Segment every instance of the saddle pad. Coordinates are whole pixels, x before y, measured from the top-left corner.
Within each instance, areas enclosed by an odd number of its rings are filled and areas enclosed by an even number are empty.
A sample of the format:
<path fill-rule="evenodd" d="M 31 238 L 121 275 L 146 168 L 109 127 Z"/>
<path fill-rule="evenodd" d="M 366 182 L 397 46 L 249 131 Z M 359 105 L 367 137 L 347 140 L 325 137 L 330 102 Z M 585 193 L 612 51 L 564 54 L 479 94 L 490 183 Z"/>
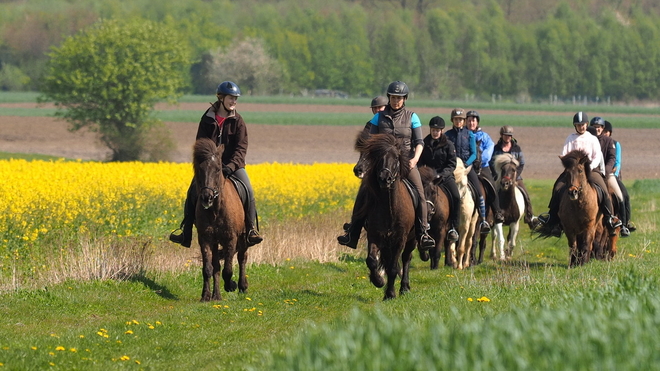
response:
<path fill-rule="evenodd" d="M 247 186 L 238 178 L 232 174 L 228 178 L 233 184 L 238 193 L 239 196 L 243 204 L 245 210 L 247 211 L 248 201 L 249 203 L 248 197 Z"/>
<path fill-rule="evenodd" d="M 419 203 L 419 195 L 416 189 L 412 183 L 407 178 L 403 178 L 405 179 L 402 179 L 404 184 L 406 187 L 413 201 L 413 205 L 415 209 L 416 209 Z"/>

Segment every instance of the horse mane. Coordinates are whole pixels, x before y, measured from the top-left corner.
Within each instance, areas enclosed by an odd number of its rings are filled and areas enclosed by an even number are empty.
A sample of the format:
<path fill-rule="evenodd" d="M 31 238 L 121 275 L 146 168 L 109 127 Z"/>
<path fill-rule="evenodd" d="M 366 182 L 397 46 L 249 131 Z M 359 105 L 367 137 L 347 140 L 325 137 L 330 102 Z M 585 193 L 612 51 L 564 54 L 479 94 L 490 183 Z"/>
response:
<path fill-rule="evenodd" d="M 496 174 L 501 174 L 502 169 L 506 164 L 513 163 L 516 167 L 516 169 L 519 165 L 519 162 L 514 156 L 509 153 L 505 153 L 497 155 L 496 155 L 494 159 L 494 169 L 496 170 Z"/>
<path fill-rule="evenodd" d="M 466 170 L 464 163 L 461 158 L 457 157 L 456 160 L 456 167 L 454 170 L 454 176 L 456 180 L 459 180 L 463 178 L 465 174 L 465 168 Z"/>
<path fill-rule="evenodd" d="M 360 136 L 356 142 L 355 147 L 358 151 L 364 155 L 367 160 L 372 166 L 369 167 L 366 178 L 368 177 L 378 169 L 373 164 L 378 164 L 382 158 L 389 153 L 392 152 L 398 157 L 400 165 L 400 179 L 407 178 L 410 172 L 409 158 L 406 151 L 404 150 L 402 142 L 393 135 L 389 134 L 372 134 L 367 138 L 362 140 Z"/>
<path fill-rule="evenodd" d="M 193 149 L 193 164 L 195 167 L 198 166 L 209 159 L 213 158 L 213 156 L 221 156 L 222 152 L 222 148 L 217 147 L 214 141 L 208 138 L 199 138 L 195 143 Z"/>
<path fill-rule="evenodd" d="M 585 174 L 588 180 L 591 169 L 591 161 L 586 152 L 582 150 L 574 150 L 561 157 L 560 158 L 562 163 L 565 169 L 571 169 L 581 163 L 584 167 Z"/>

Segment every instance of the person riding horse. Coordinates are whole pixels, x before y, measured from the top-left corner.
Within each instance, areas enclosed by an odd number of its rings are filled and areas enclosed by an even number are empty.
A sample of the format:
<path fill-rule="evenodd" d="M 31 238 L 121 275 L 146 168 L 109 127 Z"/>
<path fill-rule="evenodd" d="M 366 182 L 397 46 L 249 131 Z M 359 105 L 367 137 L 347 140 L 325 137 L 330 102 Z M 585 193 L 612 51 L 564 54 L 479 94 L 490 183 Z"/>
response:
<path fill-rule="evenodd" d="M 405 148 L 410 154 L 410 166 L 411 170 L 408 179 L 414 186 L 419 196 L 419 202 L 416 209 L 416 233 L 420 249 L 427 250 L 435 247 L 435 240 L 428 234 L 427 207 L 423 187 L 417 166 L 418 161 L 423 149 L 423 140 L 421 123 L 417 114 L 405 108 L 405 103 L 409 93 L 409 88 L 404 82 L 396 81 L 390 84 L 387 90 L 388 104 L 384 110 L 376 113 L 370 121 L 371 125 L 370 134 L 387 133 L 392 134 L 402 141 Z M 350 224 L 346 228 L 345 234 L 337 237 L 338 243 L 355 249 L 365 220 L 358 220 L 355 210 L 362 205 L 355 205 Z M 363 190 L 359 189 L 355 204 L 364 202 Z"/>
<path fill-rule="evenodd" d="M 445 190 L 451 198 L 451 203 L 449 219 L 449 225 L 450 229 L 447 233 L 447 240 L 452 241 L 458 241 L 459 235 L 456 230 L 459 226 L 460 196 L 454 176 L 454 171 L 456 167 L 456 151 L 454 145 L 443 133 L 445 126 L 445 120 L 438 116 L 434 116 L 429 122 L 430 132 L 424 139 L 424 148 L 418 164 L 420 166 L 427 166 L 434 169 L 437 174 L 436 179 L 432 182 Z"/>
<path fill-rule="evenodd" d="M 461 159 L 466 167 L 472 165 L 477 158 L 477 148 L 476 139 L 474 133 L 465 127 L 466 113 L 462 108 L 457 108 L 451 111 L 451 120 L 454 127 L 445 133 L 447 137 L 455 146 L 457 157 Z M 473 166 L 468 174 L 468 179 L 477 193 L 477 198 L 478 208 L 482 221 L 480 227 L 482 233 L 489 233 L 491 228 L 486 219 L 487 215 L 484 195 L 480 186 L 480 182 L 476 170 Z"/>
<path fill-rule="evenodd" d="M 622 181 L 621 171 L 622 157 L 621 143 L 614 139 L 616 158 L 615 165 L 613 170 L 618 184 L 623 196 L 624 201 L 625 215 L 626 219 L 622 220 L 623 225 L 627 228 L 629 232 L 634 232 L 636 229 L 635 225 L 631 222 L 632 216 L 632 211 L 630 201 L 630 197 L 626 187 Z M 611 137 L 613 133 L 613 124 L 605 119 L 604 124 L 603 134 Z"/>
<path fill-rule="evenodd" d="M 590 182 L 598 187 L 603 193 L 607 193 L 607 188 L 603 177 L 605 173 L 604 166 L 602 159 L 602 153 L 598 139 L 587 131 L 587 126 L 589 122 L 587 114 L 581 111 L 575 114 L 573 118 L 573 124 L 576 132 L 568 136 L 565 142 L 562 152 L 562 157 L 574 150 L 583 150 L 589 157 L 591 164 L 591 171 L 589 177 Z M 553 187 L 553 191 L 549 205 L 549 212 L 537 216 L 540 223 L 536 230 L 542 233 L 546 232 L 551 235 L 556 237 L 560 237 L 562 232 L 562 227 L 558 216 L 560 197 L 565 190 L 565 173 L 562 173 L 556 181 Z M 609 197 L 601 197 L 600 201 L 600 208 L 603 214 L 606 228 L 607 227 L 610 235 L 616 234 L 616 228 L 622 225 L 621 221 L 613 215 L 613 210 L 612 203 Z"/>
<path fill-rule="evenodd" d="M 208 138 L 214 141 L 217 145 L 224 144 L 225 148 L 222 157 L 223 168 L 222 172 L 226 177 L 232 175 L 240 180 L 247 188 L 249 204 L 246 217 L 247 239 L 248 245 L 259 244 L 263 240 L 256 227 L 257 212 L 253 190 L 245 168 L 245 158 L 248 146 L 248 139 L 246 125 L 242 117 L 236 110 L 237 101 L 241 94 L 239 87 L 234 82 L 225 81 L 218 85 L 216 92 L 217 101 L 211 105 L 201 117 L 197 132 L 196 139 Z M 189 188 L 184 206 L 184 218 L 179 228 L 181 233 L 172 232 L 169 237 L 171 241 L 186 247 L 191 247 L 192 231 L 195 219 L 195 211 L 197 199 L 195 180 L 193 179 Z"/>

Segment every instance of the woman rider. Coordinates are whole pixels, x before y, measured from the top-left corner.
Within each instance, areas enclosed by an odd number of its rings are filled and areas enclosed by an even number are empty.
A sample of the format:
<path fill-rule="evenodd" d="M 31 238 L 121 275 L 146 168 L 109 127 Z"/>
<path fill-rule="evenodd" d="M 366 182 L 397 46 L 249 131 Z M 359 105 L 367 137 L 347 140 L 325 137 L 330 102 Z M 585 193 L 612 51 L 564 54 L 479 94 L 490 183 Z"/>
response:
<path fill-rule="evenodd" d="M 437 176 L 433 183 L 447 190 L 451 199 L 449 222 L 450 229 L 447 233 L 447 241 L 458 241 L 459 235 L 456 229 L 459 225 L 459 214 L 461 202 L 459 192 L 455 180 L 454 173 L 456 166 L 456 152 L 453 144 L 443 133 L 445 126 L 445 120 L 438 116 L 434 116 L 429 122 L 430 130 L 430 134 L 424 138 L 424 148 L 418 164 L 420 166 L 427 166 L 436 170 Z"/>
<path fill-rule="evenodd" d="M 214 140 L 217 145 L 224 144 L 225 148 L 222 157 L 223 167 L 222 171 L 225 176 L 233 175 L 245 184 L 248 192 L 249 203 L 246 217 L 247 241 L 248 245 L 254 245 L 259 243 L 263 240 L 256 228 L 256 208 L 253 190 L 245 168 L 245 157 L 248 146 L 248 139 L 246 127 L 241 115 L 236 110 L 237 100 L 241 93 L 239 87 L 231 81 L 223 81 L 217 88 L 216 95 L 218 99 L 201 117 L 197 132 L 196 139 L 207 138 Z M 173 242 L 180 244 L 185 247 L 190 247 L 192 239 L 192 228 L 194 223 L 197 197 L 194 177 L 188 190 L 184 208 L 184 218 L 179 229 L 183 232 L 179 234 L 171 233 L 169 238 Z"/>
<path fill-rule="evenodd" d="M 477 153 L 476 140 L 473 132 L 465 127 L 466 113 L 462 108 L 457 108 L 451 111 L 451 120 L 454 127 L 445 133 L 446 137 L 455 145 L 457 157 L 461 159 L 466 167 L 471 166 L 477 157 Z M 473 165 L 468 174 L 468 181 L 471 183 L 478 194 L 478 207 L 482 220 L 480 225 L 481 233 L 486 233 L 490 232 L 490 226 L 486 219 L 486 209 L 484 197 L 478 176 Z"/>
<path fill-rule="evenodd" d="M 435 241 L 428 234 L 427 207 L 420 175 L 416 166 L 423 149 L 423 137 L 420 120 L 416 113 L 404 108 L 409 92 L 408 86 L 399 80 L 390 84 L 387 90 L 388 104 L 383 111 L 377 112 L 370 121 L 371 125 L 370 134 L 386 133 L 394 135 L 401 140 L 411 155 L 410 164 L 411 171 L 408 178 L 417 190 L 420 200 L 416 209 L 416 232 L 420 250 L 427 250 L 435 246 Z M 356 221 L 355 211 L 345 234 L 337 238 L 340 244 L 355 248 L 359 239 L 360 230 L 365 221 Z M 359 193 L 355 201 L 359 203 L 362 198 Z"/>

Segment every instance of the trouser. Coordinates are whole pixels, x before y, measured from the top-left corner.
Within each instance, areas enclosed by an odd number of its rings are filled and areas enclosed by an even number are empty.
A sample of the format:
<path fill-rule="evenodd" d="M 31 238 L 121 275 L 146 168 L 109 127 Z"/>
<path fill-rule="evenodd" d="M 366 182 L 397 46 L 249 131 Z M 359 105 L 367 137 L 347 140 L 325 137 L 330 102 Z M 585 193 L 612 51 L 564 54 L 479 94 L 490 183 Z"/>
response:
<path fill-rule="evenodd" d="M 623 208 L 625 211 L 625 215 L 622 216 L 622 221 L 625 226 L 629 226 L 628 225 L 631 219 L 631 210 L 630 197 L 626 187 L 625 186 L 621 180 L 617 177 L 616 179 L 622 194 L 623 200 Z"/>
<path fill-rule="evenodd" d="M 522 194 L 525 202 L 525 208 L 524 213 L 525 211 L 524 219 L 525 223 L 529 224 L 532 220 L 534 215 L 530 197 L 528 191 L 527 191 L 522 178 L 518 178 L 516 182 L 518 187 Z"/>
<path fill-rule="evenodd" d="M 483 188 L 481 184 L 478 176 L 475 170 L 474 165 L 467 174 L 468 178 L 468 181 L 473 187 L 477 193 L 478 207 L 482 220 L 486 221 L 486 215 L 485 200 L 483 192 Z"/>
<path fill-rule="evenodd" d="M 417 167 L 411 169 L 409 174 L 408 179 L 415 187 L 419 195 L 419 202 L 416 211 L 417 220 L 419 225 L 416 225 L 417 229 L 417 235 L 419 236 L 424 233 L 427 229 L 428 223 L 427 206 L 426 201 L 424 190 L 419 171 Z"/>
<path fill-rule="evenodd" d="M 437 185 L 447 190 L 451 199 L 451 204 L 449 218 L 449 222 L 450 228 L 457 229 L 459 226 L 459 218 L 460 214 L 461 202 L 460 195 L 456 183 L 455 179 L 452 177 L 448 177 Z"/>

